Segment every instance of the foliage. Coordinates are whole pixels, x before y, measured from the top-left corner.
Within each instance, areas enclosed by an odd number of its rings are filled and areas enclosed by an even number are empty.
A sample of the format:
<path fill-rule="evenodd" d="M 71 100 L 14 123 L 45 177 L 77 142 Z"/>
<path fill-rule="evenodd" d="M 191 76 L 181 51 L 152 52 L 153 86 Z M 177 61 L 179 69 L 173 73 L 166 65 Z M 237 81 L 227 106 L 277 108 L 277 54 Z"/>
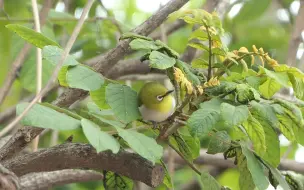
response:
<path fill-rule="evenodd" d="M 131 39 L 130 47 L 134 50 L 145 50 L 141 60 L 148 60 L 151 68 L 165 70 L 171 80 L 180 86 L 179 95 L 188 108 L 181 111 L 189 115 L 189 119 L 183 123 L 186 134 L 176 131 L 168 138 L 171 143 L 190 164 L 199 155 L 200 139 L 209 137 L 207 154 L 223 153 L 226 157 L 235 158 L 240 174 L 239 183 L 240 189 L 254 189 L 265 190 L 274 181 L 286 190 L 296 188 L 301 185 L 287 174 L 285 180 L 282 173 L 277 170 L 280 152 L 277 131 L 281 132 L 291 141 L 304 145 L 304 120 L 302 115 L 303 105 L 297 104 L 276 99 L 274 95 L 283 87 L 292 87 L 298 99 L 304 100 L 304 90 L 303 86 L 304 74 L 296 68 L 279 63 L 261 48 L 252 45 L 251 52 L 245 47 L 230 51 L 223 43 L 222 39 L 224 31 L 219 17 L 215 12 L 211 14 L 198 8 L 179 12 L 172 14 L 190 25 L 198 25 L 197 29 L 190 34 L 187 45 L 206 53 L 188 64 L 181 61 L 177 52 L 161 41 L 130 33 L 125 35 L 120 39 Z M 62 130 L 69 130 L 81 127 L 86 138 L 98 152 L 110 150 L 115 154 L 121 149 L 129 147 L 141 156 L 154 164 L 161 159 L 163 152 L 163 147 L 156 142 L 155 136 L 150 133 L 141 133 L 136 131 L 140 121 L 136 91 L 127 86 L 106 78 L 89 67 L 78 62 L 71 54 L 62 67 L 58 79 L 61 86 L 82 89 L 90 92 L 90 97 L 94 103 L 90 102 L 87 110 L 77 113 L 73 110 L 64 109 L 44 104 L 36 104 L 21 122 L 25 125 Z M 43 48 L 43 57 L 48 65 L 56 65 L 62 54 L 62 49 L 52 40 L 42 34 L 38 34 L 24 26 L 15 24 L 6 26 L 25 40 L 40 48 Z M 109 189 L 130 189 L 134 185 L 130 179 L 111 172 L 105 172 L 104 186 Z M 205 172 L 198 172 L 204 188 L 217 190 L 223 188 L 212 176 Z M 241 15 L 245 15 L 251 18 L 252 11 L 247 3 L 237 19 L 241 19 Z M 21 113 L 28 104 L 22 103 L 17 106 L 17 114 Z M 167 173 L 164 183 L 168 188 L 172 185 Z M 263 11 L 270 1 L 263 1 L 263 6 L 259 11 Z M 234 138 L 230 135 L 231 131 L 239 134 L 240 138 Z M 111 109 L 111 114 L 107 115 L 103 112 L 107 108 Z M 171 128 L 173 124 L 159 129 Z M 207 67 L 208 71 L 207 77 L 204 72 Z M 153 134 L 162 135 L 157 132 Z"/>

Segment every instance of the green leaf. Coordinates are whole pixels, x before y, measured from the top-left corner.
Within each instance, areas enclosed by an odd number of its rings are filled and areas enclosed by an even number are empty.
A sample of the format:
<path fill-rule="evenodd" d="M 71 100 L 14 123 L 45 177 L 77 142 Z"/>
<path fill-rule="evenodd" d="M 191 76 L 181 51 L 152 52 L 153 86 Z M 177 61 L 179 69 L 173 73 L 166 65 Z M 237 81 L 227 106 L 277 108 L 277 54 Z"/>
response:
<path fill-rule="evenodd" d="M 93 91 L 101 88 L 101 87 L 104 83 L 104 79 L 101 74 L 98 73 L 94 71 L 86 66 L 82 65 L 76 65 L 76 66 L 69 68 L 67 73 L 66 76 L 67 82 L 71 88 L 77 88 L 89 91 Z"/>
<path fill-rule="evenodd" d="M 230 148 L 231 144 L 231 140 L 227 132 L 225 131 L 219 131 L 212 135 L 212 136 L 209 143 L 207 152 L 208 154 L 212 154 L 221 153 L 226 151 Z"/>
<path fill-rule="evenodd" d="M 58 74 L 58 78 L 57 76 L 60 85 L 66 87 L 68 87 L 68 82 L 67 84 L 66 75 L 68 71 L 69 67 L 70 66 L 63 66 L 60 70 Z"/>
<path fill-rule="evenodd" d="M 203 185 L 203 189 L 214 190 L 221 190 L 221 186 L 209 173 L 205 172 L 201 172 L 201 180 Z"/>
<path fill-rule="evenodd" d="M 263 127 L 254 117 L 250 116 L 247 121 L 246 120 L 243 124 L 243 126 L 246 131 L 246 132 L 253 143 L 254 149 L 259 155 L 263 155 L 264 154 L 266 150 L 266 146 L 265 133 Z"/>
<path fill-rule="evenodd" d="M 49 46 L 45 46 L 42 50 L 43 59 L 48 60 L 51 64 L 56 65 L 58 64 L 60 60 L 63 53 L 63 50 L 60 48 L 56 46 L 55 46 L 47 45 Z M 68 55 L 64 62 L 63 66 L 75 65 L 79 65 L 80 64 L 73 55 Z"/>
<path fill-rule="evenodd" d="M 284 177 L 283 177 L 278 169 L 273 167 L 267 163 L 264 163 L 270 171 L 273 176 L 279 184 L 280 185 L 282 189 L 287 190 L 291 190 L 288 184 L 285 180 Z"/>
<path fill-rule="evenodd" d="M 252 100 L 259 100 L 260 98 L 260 96 L 258 92 L 253 88 L 245 84 L 240 84 L 236 85 L 237 100 L 242 103 L 245 103 Z"/>
<path fill-rule="evenodd" d="M 115 127 L 118 132 L 119 136 L 121 136 L 128 144 L 133 150 L 143 157 L 151 161 L 153 164 L 162 157 L 163 151 L 163 147 L 157 144 L 157 142 L 152 138 L 144 135 L 135 131 L 130 130 L 126 130 L 119 127 Z"/>
<path fill-rule="evenodd" d="M 9 24 L 5 27 L 13 31 L 22 38 L 28 42 L 41 49 L 45 46 L 50 45 L 59 46 L 56 42 L 50 39 L 42 34 L 35 31 L 31 29 L 21 25 L 15 24 Z"/>
<path fill-rule="evenodd" d="M 150 67 L 164 70 L 165 69 L 172 67 L 176 62 L 176 60 L 175 59 L 168 56 L 164 54 L 157 51 L 152 51 L 149 57 L 150 61 Z"/>
<path fill-rule="evenodd" d="M 122 176 L 116 173 L 109 171 L 104 171 L 104 175 L 103 184 L 105 189 L 108 190 L 129 190 L 133 189 L 133 180 L 130 179 L 124 176 Z"/>
<path fill-rule="evenodd" d="M 158 45 L 156 45 L 154 41 L 149 41 L 142 39 L 137 39 L 139 38 L 132 40 L 130 43 L 130 47 L 135 50 L 143 49 L 152 50 L 156 50 L 160 48 Z"/>
<path fill-rule="evenodd" d="M 255 102 L 251 102 L 251 114 L 252 112 L 254 118 L 256 118 L 263 127 L 265 134 L 266 152 L 262 155 L 258 155 L 260 156 L 274 167 L 278 166 L 280 162 L 280 147 L 279 140 L 277 134 L 274 129 L 275 128 L 279 126 L 279 122 L 273 110 L 270 106 L 266 104 L 262 104 Z"/>
<path fill-rule="evenodd" d="M 252 176 L 249 170 L 248 169 L 247 165 L 247 161 L 245 157 L 240 150 L 236 152 L 236 157 L 238 169 L 240 173 L 239 182 L 239 184 L 240 190 L 255 190 L 255 185 L 253 181 Z"/>
<path fill-rule="evenodd" d="M 263 84 L 259 86 L 259 90 L 262 95 L 263 97 L 264 95 L 264 97 L 269 99 L 270 98 L 277 92 L 281 89 L 281 85 L 277 82 L 276 81 L 276 80 L 271 78 L 267 78 L 267 79 Z"/>
<path fill-rule="evenodd" d="M 120 149 L 120 145 L 116 139 L 112 136 L 107 133 L 100 130 L 99 126 L 89 120 L 85 119 L 81 119 L 82 129 L 86 137 L 92 146 L 96 149 L 97 153 L 107 150 L 111 150 L 114 154 L 118 153 L 119 149 Z"/>
<path fill-rule="evenodd" d="M 137 97 L 137 93 L 129 87 L 125 85 L 117 84 L 109 84 L 106 88 L 106 100 L 109 105 L 112 109 L 114 113 L 118 118 L 119 119 L 127 123 L 128 123 L 137 119 L 140 118 L 140 113 L 139 113 Z"/>
<path fill-rule="evenodd" d="M 89 102 L 87 105 L 87 107 L 89 111 L 90 112 L 94 113 L 98 115 L 105 116 L 110 116 L 114 115 L 113 111 L 109 109 L 101 109 L 93 102 Z"/>
<path fill-rule="evenodd" d="M 91 90 L 90 92 L 90 96 L 93 102 L 101 109 L 108 109 L 109 107 L 109 106 L 106 101 L 106 89 L 107 85 L 106 84 L 102 86 L 99 89 L 95 90 Z"/>
<path fill-rule="evenodd" d="M 173 188 L 173 184 L 169 173 L 165 164 L 164 161 L 160 160 L 160 162 L 163 167 L 165 171 L 165 176 L 163 182 L 168 189 L 172 189 Z"/>
<path fill-rule="evenodd" d="M 155 43 L 156 45 L 160 46 L 162 50 L 163 50 L 171 57 L 178 59 L 179 55 L 175 50 L 171 48 L 166 44 L 160 40 L 156 40 Z"/>
<path fill-rule="evenodd" d="M 304 100 L 304 78 L 297 78 L 293 75 L 289 74 L 289 78 L 292 84 L 293 89 L 296 97 L 301 100 Z"/>
<path fill-rule="evenodd" d="M 249 115 L 249 111 L 247 107 L 248 106 L 243 105 L 239 106 L 234 106 L 230 104 L 226 103 L 222 103 L 221 106 L 221 115 L 226 124 L 231 127 L 234 126 L 236 126 L 242 123 L 247 119 Z"/>
<path fill-rule="evenodd" d="M 253 181 L 258 190 L 266 190 L 270 184 L 267 178 L 264 173 L 262 164 L 259 161 L 252 152 L 248 149 L 246 144 L 243 142 L 239 143 L 241 144 L 242 152 L 245 156 L 246 157 L 248 170 L 250 171 Z"/>
<path fill-rule="evenodd" d="M 170 135 L 169 139 L 170 143 L 179 150 L 184 157 L 189 161 L 192 162 L 193 160 L 192 152 L 189 146 L 183 138 L 177 131 L 176 133 L 172 134 L 172 138 Z"/>
<path fill-rule="evenodd" d="M 291 103 L 285 100 L 281 99 L 275 99 L 274 102 L 279 104 L 283 107 L 287 109 L 283 110 L 291 117 L 298 126 L 304 128 L 304 122 L 302 114 L 301 109 L 294 104 Z"/>
<path fill-rule="evenodd" d="M 198 77 L 190 70 L 191 68 L 188 64 L 182 61 L 178 60 L 176 60 L 176 66 L 184 72 L 182 73 L 185 73 L 187 79 L 191 82 L 192 82 L 193 85 L 197 85 L 196 86 L 201 84 L 201 83 Z"/>
<path fill-rule="evenodd" d="M 287 73 L 279 72 L 275 72 L 268 70 L 267 69 L 260 66 L 260 69 L 262 69 L 268 77 L 269 77 L 273 79 L 280 84 L 285 87 L 291 86 L 289 84 L 289 79 Z"/>
<path fill-rule="evenodd" d="M 189 40 L 196 39 L 203 41 L 209 40 L 208 39 L 208 35 L 206 31 L 204 30 L 198 29 L 193 32 L 192 33 L 189 39 Z M 207 47 L 206 51 L 208 49 Z"/>
<path fill-rule="evenodd" d="M 189 135 L 181 134 L 180 134 L 183 139 L 190 149 L 192 156 L 193 159 L 197 158 L 198 156 L 199 158 L 200 152 L 200 139 L 197 137 L 193 137 Z"/>
<path fill-rule="evenodd" d="M 187 122 L 189 127 L 190 133 L 191 135 L 195 137 L 196 136 L 201 137 L 199 136 L 207 135 L 213 128 L 217 122 L 220 118 L 220 114 L 218 110 L 211 109 L 206 108 L 208 109 L 198 109 L 197 111 L 193 112 Z"/>
<path fill-rule="evenodd" d="M 81 126 L 80 121 L 71 117 L 67 115 L 56 111 L 48 107 L 39 104 L 35 104 L 26 115 L 22 120 L 21 123 L 24 125 L 33 126 L 37 127 L 54 129 L 61 130 L 70 130 L 78 128 Z M 30 103 L 22 103 L 17 105 L 17 115 L 21 114 L 24 110 L 29 104 Z"/>

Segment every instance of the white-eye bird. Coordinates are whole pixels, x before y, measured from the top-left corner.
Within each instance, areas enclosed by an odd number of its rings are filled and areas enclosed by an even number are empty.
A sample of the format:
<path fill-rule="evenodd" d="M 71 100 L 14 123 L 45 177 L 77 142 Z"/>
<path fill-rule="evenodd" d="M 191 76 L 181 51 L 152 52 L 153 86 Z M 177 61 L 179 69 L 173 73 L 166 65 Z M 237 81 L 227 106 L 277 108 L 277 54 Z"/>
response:
<path fill-rule="evenodd" d="M 144 120 L 150 121 L 154 122 L 153 123 L 155 127 L 155 122 L 160 122 L 165 120 L 170 116 L 171 116 L 175 109 L 176 103 L 174 96 L 172 94 L 173 90 L 169 90 L 164 86 L 161 84 L 157 82 L 149 82 L 144 85 L 141 89 L 138 95 L 139 109 Z"/>

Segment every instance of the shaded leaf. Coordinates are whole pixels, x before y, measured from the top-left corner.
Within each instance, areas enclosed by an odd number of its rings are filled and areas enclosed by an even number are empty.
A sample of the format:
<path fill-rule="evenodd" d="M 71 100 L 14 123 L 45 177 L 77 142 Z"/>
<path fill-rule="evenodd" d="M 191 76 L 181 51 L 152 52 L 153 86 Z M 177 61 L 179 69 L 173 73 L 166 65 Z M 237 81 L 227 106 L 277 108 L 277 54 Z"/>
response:
<path fill-rule="evenodd" d="M 51 64 L 56 65 L 58 64 L 60 60 L 63 53 L 63 49 L 60 48 L 56 46 L 48 45 L 49 46 L 45 46 L 42 50 L 43 59 L 48 60 Z M 68 55 L 64 62 L 63 66 L 73 65 L 77 65 L 80 64 L 73 55 Z"/>
<path fill-rule="evenodd" d="M 248 170 L 246 157 L 244 156 L 240 150 L 236 151 L 236 157 L 238 169 L 240 173 L 239 182 L 239 184 L 240 190 L 253 190 L 255 189 L 255 185 L 253 181 L 252 176 L 249 170 Z"/>
<path fill-rule="evenodd" d="M 142 39 L 137 38 L 137 39 L 132 40 L 129 45 L 130 45 L 131 48 L 135 50 L 142 49 L 152 50 L 156 50 L 160 48 L 160 47 L 156 45 L 154 41 L 150 41 Z"/>
<path fill-rule="evenodd" d="M 221 153 L 226 151 L 230 148 L 231 144 L 231 140 L 227 132 L 225 131 L 219 131 L 212 135 L 212 136 L 209 143 L 207 152 L 208 154 L 212 154 Z"/>
<path fill-rule="evenodd" d="M 165 170 L 165 176 L 163 182 L 166 186 L 168 188 L 173 188 L 173 184 L 169 173 L 165 164 L 164 161 L 160 160 L 161 165 L 162 165 Z"/>
<path fill-rule="evenodd" d="M 109 171 L 105 171 L 103 172 L 104 176 L 103 183 L 105 189 L 108 190 L 128 190 L 133 189 L 133 180 L 130 179 L 124 176 L 122 176 L 116 173 Z"/>
<path fill-rule="evenodd" d="M 106 101 L 106 89 L 107 85 L 106 84 L 102 85 L 99 89 L 95 90 L 91 90 L 90 92 L 90 96 L 93 102 L 101 109 L 108 109 L 109 107 L 109 106 Z"/>
<path fill-rule="evenodd" d="M 201 172 L 201 180 L 203 185 L 203 189 L 214 190 L 221 190 L 221 186 L 209 173 L 205 172 Z"/>
<path fill-rule="evenodd" d="M 110 150 L 115 154 L 119 151 L 120 147 L 120 145 L 116 139 L 112 136 L 107 133 L 100 130 L 99 126 L 89 120 L 85 119 L 81 119 L 82 129 L 86 137 L 92 146 L 96 149 L 97 153 L 107 150 Z"/>

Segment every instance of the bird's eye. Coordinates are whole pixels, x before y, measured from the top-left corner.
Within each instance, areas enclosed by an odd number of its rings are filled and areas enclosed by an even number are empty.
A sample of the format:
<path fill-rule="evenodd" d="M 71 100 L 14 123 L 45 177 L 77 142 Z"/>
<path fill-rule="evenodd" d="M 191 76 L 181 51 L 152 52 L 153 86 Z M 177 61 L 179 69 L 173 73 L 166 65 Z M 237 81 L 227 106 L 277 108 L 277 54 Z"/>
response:
<path fill-rule="evenodd" d="M 162 101 L 163 100 L 163 96 L 158 96 L 156 97 L 158 101 Z"/>

